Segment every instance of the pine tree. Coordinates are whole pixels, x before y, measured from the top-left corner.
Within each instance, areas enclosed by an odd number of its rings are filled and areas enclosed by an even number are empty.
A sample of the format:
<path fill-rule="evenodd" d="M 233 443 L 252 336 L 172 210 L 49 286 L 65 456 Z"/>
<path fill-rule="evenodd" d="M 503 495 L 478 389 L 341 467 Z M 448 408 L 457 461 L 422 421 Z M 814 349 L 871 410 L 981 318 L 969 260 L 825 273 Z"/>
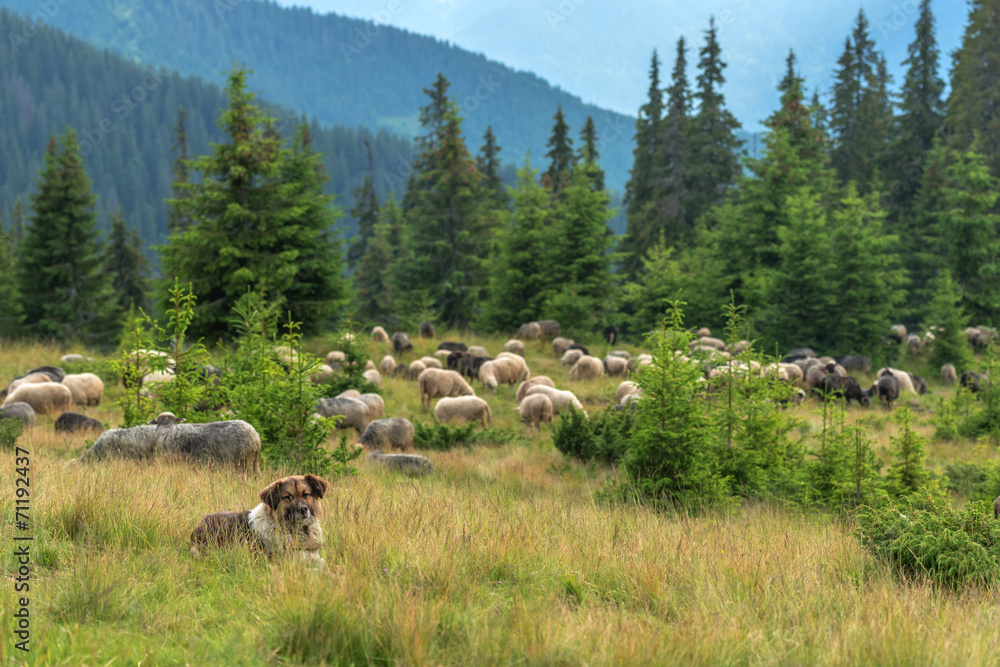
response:
<path fill-rule="evenodd" d="M 373 228 L 373 233 L 354 275 L 355 300 L 358 318 L 365 322 L 378 323 L 399 323 L 394 320 L 395 302 L 401 290 L 395 279 L 401 252 L 403 223 L 402 210 L 393 193 L 379 212 L 379 218 Z"/>
<path fill-rule="evenodd" d="M 0 338 L 9 339 L 14 338 L 24 333 L 23 326 L 24 317 L 17 277 L 16 247 L 12 234 L 0 230 Z"/>
<path fill-rule="evenodd" d="M 890 495 L 895 496 L 914 494 L 921 490 L 931 479 L 930 471 L 925 468 L 926 454 L 925 448 L 926 438 L 913 429 L 913 416 L 908 407 L 904 406 L 897 411 L 894 421 L 900 426 L 899 431 L 890 437 L 889 449 L 894 459 L 886 472 L 885 485 Z"/>
<path fill-rule="evenodd" d="M 592 117 L 588 116 L 580 136 L 581 144 L 576 160 L 591 181 L 594 190 L 601 191 L 605 189 L 604 184 L 605 175 L 599 164 L 599 152 L 597 146 L 599 141 L 595 125 Z"/>
<path fill-rule="evenodd" d="M 893 182 L 892 192 L 894 208 L 905 210 L 910 207 L 919 187 L 924 163 L 943 124 L 945 108 L 942 98 L 944 83 L 938 74 L 938 48 L 934 34 L 934 18 L 930 8 L 930 0 L 921 0 L 919 17 L 915 28 L 916 36 L 908 48 L 908 57 L 902 64 L 907 67 L 901 93 L 900 110 L 892 148 L 893 167 L 889 174 Z"/>
<path fill-rule="evenodd" d="M 546 155 L 550 162 L 542 181 L 543 185 L 557 194 L 570 184 L 575 163 L 575 158 L 572 146 L 572 139 L 569 135 L 569 130 L 560 105 L 554 117 L 555 123 L 548 144 L 549 150 Z"/>
<path fill-rule="evenodd" d="M 950 269 L 942 269 L 929 284 L 930 300 L 926 304 L 923 321 L 926 330 L 931 331 L 935 337 L 931 347 L 930 362 L 935 368 L 951 362 L 957 369 L 966 369 L 971 365 L 972 358 L 964 329 L 969 326 L 969 319 L 961 305 L 963 296 L 960 286 L 953 280 Z"/>
<path fill-rule="evenodd" d="M 24 218 L 23 207 L 21 199 L 17 198 L 11 214 L 10 233 L 10 244 L 13 251 L 16 254 L 24 237 Z"/>
<path fill-rule="evenodd" d="M 661 87 L 659 73 L 660 61 L 654 49 L 651 59 L 649 79 L 648 101 L 639 108 L 634 139 L 635 147 L 633 151 L 634 158 L 624 198 L 626 206 L 626 217 L 629 230 L 623 249 L 629 253 L 625 264 L 630 273 L 636 268 L 641 257 L 641 249 L 636 246 L 635 240 L 644 235 L 638 228 L 646 226 L 647 222 L 644 212 L 653 196 L 653 182 L 660 152 L 659 145 L 661 140 L 663 116 L 663 91 Z"/>
<path fill-rule="evenodd" d="M 110 283 L 110 276 L 105 272 L 96 223 L 95 202 L 79 151 L 75 131 L 69 130 L 63 139 L 63 149 L 60 154 L 56 138 L 50 138 L 36 192 L 31 195 L 32 215 L 19 251 L 18 279 L 26 325 L 39 335 L 64 340 L 105 343 L 108 335 L 116 329 L 115 302 Z"/>
<path fill-rule="evenodd" d="M 439 150 L 444 138 L 447 121 L 447 115 L 454 105 L 448 94 L 451 83 L 439 72 L 431 88 L 422 88 L 423 93 L 430 98 L 428 104 L 419 109 L 419 122 L 425 133 L 415 138 L 416 157 L 409 175 L 405 195 L 402 202 L 405 213 L 416 205 L 418 194 L 428 187 L 427 181 L 420 176 L 436 170 L 436 162 Z"/>
<path fill-rule="evenodd" d="M 972 0 L 968 19 L 961 47 L 953 53 L 950 87 L 945 124 L 948 132 L 957 137 L 957 148 L 963 149 L 972 145 L 975 133 L 979 133 L 979 150 L 985 156 L 993 174 L 1000 177 L 1000 79 L 997 75 L 997 64 L 1000 60 L 1000 13 L 996 0 Z"/>
<path fill-rule="evenodd" d="M 247 71 L 237 67 L 228 77 L 229 106 L 217 122 L 230 141 L 214 145 L 213 155 L 200 157 L 191 164 L 202 178 L 179 187 L 190 196 L 169 200 L 169 204 L 193 222 L 189 228 L 171 235 L 162 256 L 165 275 L 178 277 L 182 284 L 190 284 L 199 299 L 190 333 L 211 338 L 229 335 L 231 307 L 248 292 L 263 293 L 281 310 L 289 309 L 304 334 L 316 330 L 321 322 L 332 315 L 342 298 L 340 246 L 328 233 L 340 212 L 330 207 L 330 197 L 321 194 L 325 177 L 318 157 L 311 149 L 305 127 L 298 130 L 295 150 L 282 149 L 280 139 L 258 107 L 246 84 Z"/>
<path fill-rule="evenodd" d="M 478 321 L 484 330 L 501 331 L 511 330 L 525 322 L 535 320 L 542 316 L 545 302 L 553 288 L 552 267 L 548 259 L 551 239 L 551 214 L 548 192 L 537 182 L 537 171 L 530 168 L 527 157 L 524 166 L 518 170 L 518 182 L 512 193 L 513 205 L 508 224 L 498 235 L 498 254 L 490 263 L 488 301 Z"/>
<path fill-rule="evenodd" d="M 739 153 L 742 142 L 736 135 L 741 123 L 726 109 L 721 89 L 725 81 L 723 71 L 727 65 L 721 58 L 721 51 L 717 37 L 717 29 L 713 17 L 706 32 L 706 42 L 699 52 L 697 91 L 694 95 L 700 105 L 692 120 L 688 166 L 691 182 L 690 208 L 689 219 L 695 220 L 711 207 L 721 202 L 732 187 L 741 172 Z"/>
<path fill-rule="evenodd" d="M 131 310 L 146 309 L 147 278 L 149 271 L 149 263 L 142 251 L 142 240 L 136 231 L 127 228 L 124 210 L 120 208 L 117 212 L 111 215 L 111 225 L 108 237 L 106 268 L 111 277 L 111 285 L 117 297 L 117 305 L 123 315 Z"/>
<path fill-rule="evenodd" d="M 510 196 L 507 192 L 506 187 L 500 174 L 501 165 L 498 156 L 501 151 L 501 147 L 497 143 L 492 130 L 492 126 L 488 126 L 483 138 L 484 142 L 476 159 L 477 170 L 483 175 L 482 188 L 490 200 L 490 208 L 501 210 L 507 210 L 510 206 Z"/>
<path fill-rule="evenodd" d="M 175 157 L 172 168 L 173 176 L 171 191 L 174 198 L 184 198 L 189 192 L 182 186 L 190 182 L 190 156 L 188 152 L 188 142 L 185 124 L 186 110 L 179 107 L 177 124 L 173 127 L 174 141 L 172 148 Z M 167 233 L 171 234 L 185 230 L 191 223 L 190 219 L 183 216 L 177 207 L 168 207 L 167 214 Z"/>
<path fill-rule="evenodd" d="M 368 167 L 362 185 L 353 192 L 355 203 L 349 214 L 357 221 L 358 229 L 354 240 L 351 244 L 347 254 L 348 266 L 353 270 L 364 255 L 368 244 L 379 216 L 379 207 L 378 200 L 374 187 L 374 170 L 370 143 L 366 138 L 364 144 L 367 155 L 367 161 Z"/>

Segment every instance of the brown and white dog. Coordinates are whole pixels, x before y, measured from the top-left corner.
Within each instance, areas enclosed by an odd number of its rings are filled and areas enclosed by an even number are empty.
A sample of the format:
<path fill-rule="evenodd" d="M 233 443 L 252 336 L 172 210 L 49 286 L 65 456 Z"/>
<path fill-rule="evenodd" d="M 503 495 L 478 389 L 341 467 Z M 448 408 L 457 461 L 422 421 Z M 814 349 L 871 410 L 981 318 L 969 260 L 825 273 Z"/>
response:
<path fill-rule="evenodd" d="M 322 500 L 329 486 L 328 482 L 313 475 L 285 477 L 274 482 L 259 493 L 262 502 L 252 510 L 240 512 L 218 512 L 206 515 L 191 534 L 191 552 L 197 556 L 205 546 L 241 542 L 263 550 L 269 556 L 282 552 L 295 553 L 304 560 L 318 566 L 326 564 L 319 553 L 323 540 L 320 518 L 322 514 Z"/>

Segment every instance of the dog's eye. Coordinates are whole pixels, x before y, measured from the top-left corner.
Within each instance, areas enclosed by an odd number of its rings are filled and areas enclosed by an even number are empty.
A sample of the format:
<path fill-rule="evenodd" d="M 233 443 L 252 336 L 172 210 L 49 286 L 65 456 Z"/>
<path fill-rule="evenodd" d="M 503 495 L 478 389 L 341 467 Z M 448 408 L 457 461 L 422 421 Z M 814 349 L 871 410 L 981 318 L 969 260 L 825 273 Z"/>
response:
<path fill-rule="evenodd" d="M 304 493 L 303 496 L 303 498 L 309 498 L 310 496 L 310 494 L 308 493 Z"/>
<path fill-rule="evenodd" d="M 288 501 L 286 500 L 291 500 L 292 496 L 290 495 L 286 495 L 282 497 L 282 500 Z"/>

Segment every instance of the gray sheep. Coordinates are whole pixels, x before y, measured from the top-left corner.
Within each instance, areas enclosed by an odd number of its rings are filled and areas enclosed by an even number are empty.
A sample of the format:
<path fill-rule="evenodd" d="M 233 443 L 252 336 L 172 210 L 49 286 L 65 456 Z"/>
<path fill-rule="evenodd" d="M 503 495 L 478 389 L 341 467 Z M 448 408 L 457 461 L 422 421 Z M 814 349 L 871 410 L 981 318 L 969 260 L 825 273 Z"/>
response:
<path fill-rule="evenodd" d="M 443 423 L 457 420 L 465 423 L 479 421 L 485 426 L 489 426 L 492 416 L 491 411 L 487 402 L 481 398 L 474 396 L 460 396 L 458 397 L 444 397 L 439 400 L 434 409 L 434 415 L 438 422 Z"/>
<path fill-rule="evenodd" d="M 542 394 L 534 394 L 526 396 L 520 403 L 518 407 L 518 412 L 522 420 L 529 428 L 534 427 L 537 429 L 541 423 L 546 423 L 551 424 L 553 420 L 554 410 L 553 404 L 549 396 Z"/>
<path fill-rule="evenodd" d="M 106 431 L 96 440 L 92 446 L 80 455 L 78 462 L 85 462 L 102 460 L 106 458 L 118 458 L 130 460 L 150 460 L 155 456 L 157 441 L 157 426 L 147 425 L 141 425 L 129 428 L 119 428 Z"/>
<path fill-rule="evenodd" d="M 573 366 L 570 371 L 569 376 L 569 380 L 583 380 L 596 379 L 604 376 L 604 365 L 601 360 L 594 357 L 585 355 L 580 358 Z"/>
<path fill-rule="evenodd" d="M 504 343 L 503 348 L 504 351 L 521 355 L 523 357 L 525 353 L 525 347 L 522 341 L 515 339 L 509 339 Z"/>
<path fill-rule="evenodd" d="M 553 350 L 557 358 L 561 357 L 575 342 L 571 339 L 562 337 L 553 338 L 552 344 Z"/>
<path fill-rule="evenodd" d="M 368 421 L 370 422 L 374 420 L 383 418 L 385 415 L 385 404 L 383 399 L 379 394 L 373 393 L 364 393 L 355 398 L 364 403 L 368 409 Z"/>
<path fill-rule="evenodd" d="M 419 324 L 418 333 L 421 338 L 434 338 L 436 334 L 433 324 L 427 321 L 424 321 Z"/>
<path fill-rule="evenodd" d="M 540 385 L 555 388 L 554 382 L 548 376 L 537 376 L 523 382 L 517 387 L 516 398 L 519 404 L 523 400 L 529 389 L 534 386 Z"/>
<path fill-rule="evenodd" d="M 72 433 L 82 431 L 104 431 L 105 427 L 103 423 L 95 419 L 82 414 L 71 412 L 65 412 L 56 419 L 54 426 L 55 432 L 60 433 Z"/>
<path fill-rule="evenodd" d="M 427 458 L 423 456 L 412 454 L 384 454 L 380 450 L 376 450 L 369 453 L 366 457 L 368 461 L 382 465 L 387 469 L 418 474 L 427 474 L 433 470 L 433 463 Z"/>
<path fill-rule="evenodd" d="M 958 381 L 958 377 L 956 369 L 954 365 L 949 363 L 942 366 L 941 369 L 941 373 L 942 379 L 945 384 L 952 385 Z"/>
<path fill-rule="evenodd" d="M 515 337 L 522 340 L 537 340 L 541 337 L 542 331 L 541 327 L 537 321 L 533 321 L 524 324 L 520 326 Z"/>
<path fill-rule="evenodd" d="M 358 398 L 323 398 L 318 400 L 315 406 L 315 413 L 322 417 L 328 417 L 339 416 L 343 418 L 337 424 L 337 429 L 344 429 L 353 428 L 360 434 L 364 432 L 368 425 L 369 406 Z"/>
<path fill-rule="evenodd" d="M 476 395 L 471 387 L 459 373 L 450 370 L 426 369 L 420 375 L 418 379 L 419 392 L 421 403 L 429 408 L 432 399 L 441 397 L 452 396 Z"/>
<path fill-rule="evenodd" d="M 401 355 L 407 351 L 411 351 L 413 347 L 407 334 L 403 332 L 395 332 L 391 338 L 394 350 L 397 354 Z"/>
<path fill-rule="evenodd" d="M 561 332 L 561 326 L 557 320 L 541 320 L 537 322 L 541 329 L 541 332 L 546 338 L 553 339 L 560 336 Z"/>
<path fill-rule="evenodd" d="M 28 403 L 20 402 L 11 402 L 5 404 L 0 410 L 0 420 L 5 419 L 16 419 L 21 421 L 25 428 L 29 428 L 34 426 L 36 417 L 34 409 Z"/>
<path fill-rule="evenodd" d="M 256 473 L 260 472 L 259 459 L 261 439 L 254 427 L 245 421 L 237 420 L 192 424 L 184 423 L 171 413 L 162 413 L 149 423 L 155 425 L 156 457 L 176 458 L 197 462 L 204 462 L 230 465 L 248 472 Z"/>
<path fill-rule="evenodd" d="M 359 439 L 359 444 L 366 448 L 380 450 L 386 448 L 407 451 L 413 448 L 415 430 L 413 425 L 409 420 L 397 417 L 376 420 L 370 423 Z"/>

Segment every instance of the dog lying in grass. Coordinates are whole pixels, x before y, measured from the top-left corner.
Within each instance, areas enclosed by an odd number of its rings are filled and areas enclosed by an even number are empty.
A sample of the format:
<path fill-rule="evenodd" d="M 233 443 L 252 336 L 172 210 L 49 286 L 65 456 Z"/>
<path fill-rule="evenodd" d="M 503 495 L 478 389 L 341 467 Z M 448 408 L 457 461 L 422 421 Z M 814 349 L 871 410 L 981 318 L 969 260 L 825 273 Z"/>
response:
<path fill-rule="evenodd" d="M 323 540 L 320 518 L 322 514 L 322 500 L 329 486 L 328 482 L 313 475 L 287 477 L 277 480 L 259 493 L 261 503 L 249 511 L 237 512 L 222 511 L 206 515 L 192 533 L 190 540 L 192 553 L 198 557 L 206 547 L 239 542 L 264 551 L 269 556 L 279 553 L 294 553 L 304 560 L 320 568 L 326 563 L 319 553 Z"/>

